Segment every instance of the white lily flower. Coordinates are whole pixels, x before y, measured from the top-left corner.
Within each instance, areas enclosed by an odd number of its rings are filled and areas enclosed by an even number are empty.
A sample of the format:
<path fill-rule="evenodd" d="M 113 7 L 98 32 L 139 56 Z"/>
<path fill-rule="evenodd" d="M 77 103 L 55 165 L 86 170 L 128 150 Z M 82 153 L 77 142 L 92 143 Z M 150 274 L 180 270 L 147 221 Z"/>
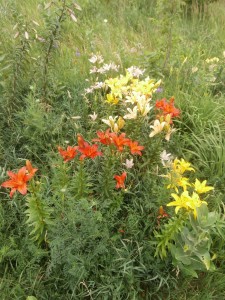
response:
<path fill-rule="evenodd" d="M 144 74 L 145 70 L 141 70 L 140 68 L 133 66 L 132 66 L 126 70 L 133 76 L 134 77 L 140 78 L 139 77 L 139 76 Z"/>
<path fill-rule="evenodd" d="M 92 93 L 93 92 L 93 88 L 86 88 L 85 91 L 86 94 Z"/>
<path fill-rule="evenodd" d="M 92 69 L 90 69 L 90 74 L 97 73 L 98 72 L 98 68 L 95 66 L 94 65 Z"/>
<path fill-rule="evenodd" d="M 92 63 L 97 63 L 95 62 L 102 63 L 104 61 L 103 57 L 100 55 L 94 55 L 88 60 Z"/>
<path fill-rule="evenodd" d="M 161 162 L 164 167 L 169 167 L 170 163 L 171 165 L 172 159 L 172 155 L 171 153 L 167 153 L 165 149 L 163 152 L 161 152 L 160 156 Z"/>
<path fill-rule="evenodd" d="M 100 89 L 104 87 L 104 82 L 96 82 L 95 84 L 91 86 L 91 88 L 96 89 Z"/>
<path fill-rule="evenodd" d="M 125 123 L 124 119 L 121 117 L 117 118 L 119 117 L 117 116 L 113 118 L 112 116 L 108 116 L 110 117 L 107 119 L 102 119 L 102 123 L 103 122 L 109 126 L 113 132 L 117 132 L 124 127 Z M 118 121 L 116 123 L 116 119 L 118 118 Z"/>
<path fill-rule="evenodd" d="M 98 115 L 94 112 L 93 114 L 89 114 L 89 115 L 93 122 L 94 121 L 96 120 Z"/>
<path fill-rule="evenodd" d="M 127 158 L 125 163 L 122 164 L 128 169 L 131 169 L 134 165 L 133 160 L 133 158 L 129 160 Z"/>
<path fill-rule="evenodd" d="M 142 92 L 140 92 L 132 91 L 131 95 L 127 95 L 126 98 L 125 102 L 129 103 L 136 104 L 138 100 L 136 100 L 141 98 L 142 97 L 146 97 L 140 93 Z"/>

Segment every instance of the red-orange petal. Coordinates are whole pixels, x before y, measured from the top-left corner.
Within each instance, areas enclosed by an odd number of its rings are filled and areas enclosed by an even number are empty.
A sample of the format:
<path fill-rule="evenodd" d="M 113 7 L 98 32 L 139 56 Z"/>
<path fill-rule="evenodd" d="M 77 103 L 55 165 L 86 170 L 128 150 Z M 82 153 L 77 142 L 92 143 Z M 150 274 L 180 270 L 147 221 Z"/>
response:
<path fill-rule="evenodd" d="M 17 190 L 23 195 L 25 195 L 27 192 L 27 186 L 24 182 L 24 184 L 18 187 Z"/>
<path fill-rule="evenodd" d="M 8 188 L 12 188 L 16 186 L 17 185 L 15 181 L 13 180 L 9 180 L 4 182 L 0 185 L 3 187 Z"/>
<path fill-rule="evenodd" d="M 13 188 L 10 193 L 10 197 L 11 199 L 16 191 L 16 188 Z"/>
<path fill-rule="evenodd" d="M 17 176 L 19 181 L 27 181 L 27 179 L 25 175 L 26 175 L 27 168 L 25 167 L 23 167 L 19 169 Z"/>

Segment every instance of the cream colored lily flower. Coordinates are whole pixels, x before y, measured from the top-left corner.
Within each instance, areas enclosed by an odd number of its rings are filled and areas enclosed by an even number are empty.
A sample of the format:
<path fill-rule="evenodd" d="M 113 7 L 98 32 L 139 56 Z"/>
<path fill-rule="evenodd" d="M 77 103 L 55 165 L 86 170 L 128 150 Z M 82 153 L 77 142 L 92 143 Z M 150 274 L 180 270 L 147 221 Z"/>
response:
<path fill-rule="evenodd" d="M 171 128 L 171 127 L 170 125 L 167 129 L 166 135 L 165 138 L 168 142 L 170 139 L 171 134 L 177 130 L 173 128 Z"/>
<path fill-rule="evenodd" d="M 116 123 L 116 118 L 117 120 L 118 116 L 114 117 L 114 118 L 111 116 L 110 115 L 108 119 L 102 119 L 102 123 L 103 122 L 110 127 L 113 132 L 117 132 L 124 127 L 125 123 L 125 122 L 122 117 L 119 117 L 119 118 L 117 122 Z"/>
<path fill-rule="evenodd" d="M 141 97 L 142 98 L 146 99 L 145 98 L 145 94 L 144 96 L 141 92 L 132 91 L 131 94 L 126 96 L 126 98 L 125 102 L 135 104 L 138 102 L 138 98 L 140 102 Z"/>
<path fill-rule="evenodd" d="M 93 122 L 94 121 L 96 120 L 98 115 L 94 112 L 93 114 L 89 114 L 89 115 Z"/>
<path fill-rule="evenodd" d="M 157 118 L 154 122 L 154 125 L 150 125 L 150 128 L 154 129 L 153 130 L 149 135 L 149 137 L 152 137 L 159 133 L 163 131 L 164 127 L 166 124 L 166 122 L 162 121 L 164 122 L 160 122 Z"/>
<path fill-rule="evenodd" d="M 102 119 L 102 123 L 103 122 L 107 125 L 111 127 L 113 127 L 115 123 L 117 118 L 119 117 L 117 116 L 114 117 L 114 118 L 111 116 L 110 115 L 108 119 Z"/>
<path fill-rule="evenodd" d="M 150 106 L 150 104 L 146 102 L 144 103 L 140 103 L 138 102 L 137 104 L 138 110 L 142 116 L 146 116 L 148 113 L 152 108 L 152 106 Z"/>
<path fill-rule="evenodd" d="M 127 119 L 136 119 L 137 117 L 137 115 L 138 109 L 136 105 L 133 109 L 133 111 L 131 108 L 127 108 L 127 112 L 128 110 L 129 114 L 124 115 L 124 117 L 122 118 Z"/>
<path fill-rule="evenodd" d="M 167 153 L 165 149 L 164 151 L 161 152 L 160 156 L 161 162 L 164 167 L 170 167 L 172 162 L 172 155 L 171 153 Z"/>

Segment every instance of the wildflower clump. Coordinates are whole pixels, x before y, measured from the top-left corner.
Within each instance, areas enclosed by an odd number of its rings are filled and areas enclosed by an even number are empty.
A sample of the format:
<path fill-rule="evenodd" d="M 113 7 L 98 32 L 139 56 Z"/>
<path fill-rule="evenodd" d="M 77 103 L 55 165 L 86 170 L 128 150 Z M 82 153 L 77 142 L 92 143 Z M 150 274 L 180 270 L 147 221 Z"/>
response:
<path fill-rule="evenodd" d="M 145 117 L 153 107 L 150 104 L 153 94 L 161 84 L 161 81 L 156 81 L 147 77 L 143 80 L 140 80 L 139 75 L 143 75 L 143 71 L 140 70 L 137 76 L 137 69 L 135 73 L 132 68 L 128 68 L 125 76 L 121 75 L 118 77 L 112 78 L 105 80 L 105 84 L 106 88 L 109 92 L 106 93 L 106 103 L 117 105 L 121 104 L 128 113 L 125 112 L 123 116 L 124 119 L 136 119 L 140 116 Z"/>
<path fill-rule="evenodd" d="M 195 168 L 187 160 L 176 158 L 172 160 L 172 156 L 164 150 L 160 156 L 163 167 L 168 170 L 166 174 L 160 176 L 167 179 L 166 189 L 172 191 L 171 195 L 172 201 L 164 205 L 168 207 L 175 207 L 175 216 L 172 212 L 169 216 L 161 206 L 159 212 L 157 219 L 158 228 L 154 231 L 157 244 L 155 255 L 160 256 L 162 260 L 170 253 L 173 259 L 173 263 L 178 269 L 191 276 L 198 277 L 197 271 L 215 270 L 215 266 L 213 262 L 214 256 L 211 256 L 211 248 L 213 244 L 213 235 L 220 235 L 220 231 L 224 226 L 220 216 L 216 211 L 209 212 L 208 208 L 208 204 L 204 196 L 207 192 L 212 191 L 215 187 L 208 186 L 206 180 L 201 182 L 198 178 L 194 178 Z M 159 220 L 164 218 L 163 224 L 160 224 Z"/>
<path fill-rule="evenodd" d="M 80 154 L 79 160 L 82 161 L 87 158 L 93 159 L 99 156 L 104 156 L 105 149 L 103 152 L 99 150 L 99 146 L 107 147 L 111 150 L 109 151 L 113 156 L 117 153 L 121 155 L 126 155 L 128 151 L 130 155 L 142 156 L 142 152 L 145 147 L 139 144 L 139 142 L 126 137 L 126 133 L 118 133 L 111 131 L 111 128 L 108 128 L 105 132 L 98 130 L 96 131 L 97 137 L 91 140 L 100 144 L 90 144 L 84 140 L 83 136 L 79 134 L 77 136 L 77 146 L 67 146 L 66 150 L 59 146 L 58 149 L 60 155 L 63 159 L 65 163 L 73 160 Z M 127 177 L 127 173 L 123 171 L 122 175 L 114 175 L 114 177 L 117 181 L 116 188 L 125 188 L 124 181 Z M 122 163 L 127 169 L 132 168 L 134 164 L 132 159 L 126 159 L 126 163 Z M 109 155 L 104 159 L 109 160 Z M 117 155 L 118 159 L 122 158 Z"/>
<path fill-rule="evenodd" d="M 192 212 L 195 218 L 197 218 L 197 208 L 203 204 L 207 205 L 207 201 L 201 200 L 200 195 L 214 189 L 212 188 L 214 187 L 206 186 L 206 180 L 201 183 L 196 177 L 194 184 L 190 180 L 190 178 L 185 175 L 188 172 L 195 172 L 195 169 L 191 165 L 191 164 L 183 159 L 176 159 L 168 166 L 169 172 L 165 175 L 161 175 L 169 180 L 169 184 L 167 185 L 167 189 L 172 189 L 177 193 L 172 193 L 171 195 L 174 200 L 167 204 L 167 206 L 175 206 L 175 213 L 177 214 L 180 209 L 183 208 L 188 212 Z"/>
<path fill-rule="evenodd" d="M 131 67 L 126 69 L 126 75 L 109 76 L 101 81 L 96 82 L 86 92 L 85 97 L 89 94 L 96 92 L 96 90 L 101 90 L 102 103 L 110 111 L 110 115 L 101 119 L 103 123 L 109 126 L 113 132 L 118 132 L 124 129 L 134 121 L 137 123 L 141 121 L 146 122 L 146 120 L 151 120 L 149 125 L 152 130 L 149 134 L 150 139 L 161 132 L 165 133 L 165 139 L 169 142 L 171 135 L 175 130 L 173 123 L 174 119 L 180 116 L 180 110 L 174 105 L 175 98 L 171 97 L 168 102 L 166 98 L 159 100 L 153 101 L 153 96 L 160 88 L 161 84 L 161 80 L 157 81 L 148 77 L 143 78 L 145 70 L 142 70 L 132 65 Z M 93 63 L 103 64 L 102 56 L 96 55 L 89 60 Z M 106 76 L 111 69 L 107 70 L 107 72 L 99 72 L 100 69 L 96 67 L 95 72 L 91 68 L 91 73 L 97 73 Z M 113 70 L 117 72 L 119 68 L 113 68 Z M 116 111 L 116 115 L 112 114 Z"/>

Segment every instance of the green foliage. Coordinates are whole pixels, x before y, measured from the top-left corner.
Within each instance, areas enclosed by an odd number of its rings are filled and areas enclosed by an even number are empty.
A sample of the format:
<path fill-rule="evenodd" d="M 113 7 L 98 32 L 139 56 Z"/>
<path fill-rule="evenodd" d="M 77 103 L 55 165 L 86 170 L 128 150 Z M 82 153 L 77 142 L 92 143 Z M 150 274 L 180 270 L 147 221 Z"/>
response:
<path fill-rule="evenodd" d="M 25 212 L 25 213 L 28 218 L 26 223 L 31 227 L 33 227 L 30 233 L 33 239 L 39 243 L 40 244 L 43 242 L 49 243 L 48 242 L 47 236 L 48 228 L 53 225 L 53 222 L 51 218 L 52 208 L 50 208 L 47 201 L 46 202 L 46 197 L 41 189 L 41 183 L 38 183 L 35 188 L 33 183 L 32 182 L 31 188 L 31 192 L 32 192 L 28 198 L 27 196 L 27 200 L 26 204 L 27 208 Z"/>
<path fill-rule="evenodd" d="M 88 197 L 92 192 L 92 188 L 91 190 L 92 185 L 90 181 L 90 180 L 87 169 L 85 167 L 82 162 L 81 162 L 78 167 L 78 168 L 75 172 L 71 186 L 71 191 L 75 198 L 77 200 Z"/>
<path fill-rule="evenodd" d="M 201 205 L 197 210 L 197 215 L 196 219 L 193 215 L 189 215 L 190 221 L 189 223 L 186 215 L 186 220 L 182 215 L 178 218 L 169 220 L 169 222 L 163 226 L 161 233 L 156 232 L 155 235 L 157 239 L 157 246 L 156 255 L 159 255 L 164 258 L 169 250 L 173 258 L 173 264 L 186 274 L 197 278 L 198 276 L 196 271 L 204 271 L 208 270 L 213 271 L 215 270 L 215 266 L 212 261 L 215 257 L 211 257 L 211 253 L 213 245 L 213 240 L 215 240 L 215 235 L 219 235 L 224 241 L 224 235 L 222 231 L 224 227 L 223 221 L 218 213 L 214 211 L 209 213 L 207 205 Z"/>
<path fill-rule="evenodd" d="M 206 9 L 209 4 L 215 2 L 219 1 L 217 0 L 184 0 L 184 4 L 188 7 L 186 7 L 187 16 L 189 16 L 190 17 L 194 8 L 197 8 L 197 11 L 198 13 L 201 17 L 204 16 L 205 12 L 207 11 Z"/>
<path fill-rule="evenodd" d="M 222 177 L 223 179 L 224 173 L 225 162 L 224 151 L 224 130 L 223 126 L 216 123 L 212 124 L 208 121 L 208 125 L 206 128 L 202 127 L 201 132 L 195 134 L 192 129 L 191 131 L 192 132 L 185 136 L 186 145 L 187 153 L 196 164 L 202 177 L 211 178 L 213 181 L 217 178 Z M 192 138 L 190 140 L 190 134 Z"/>
<path fill-rule="evenodd" d="M 155 256 L 159 255 L 162 259 L 163 258 L 167 256 L 167 251 L 171 249 L 173 245 L 174 241 L 175 243 L 177 239 L 177 235 L 183 228 L 185 219 L 182 217 L 173 217 L 165 224 L 160 232 L 155 231 L 155 235 L 157 242 L 156 251 Z"/>

